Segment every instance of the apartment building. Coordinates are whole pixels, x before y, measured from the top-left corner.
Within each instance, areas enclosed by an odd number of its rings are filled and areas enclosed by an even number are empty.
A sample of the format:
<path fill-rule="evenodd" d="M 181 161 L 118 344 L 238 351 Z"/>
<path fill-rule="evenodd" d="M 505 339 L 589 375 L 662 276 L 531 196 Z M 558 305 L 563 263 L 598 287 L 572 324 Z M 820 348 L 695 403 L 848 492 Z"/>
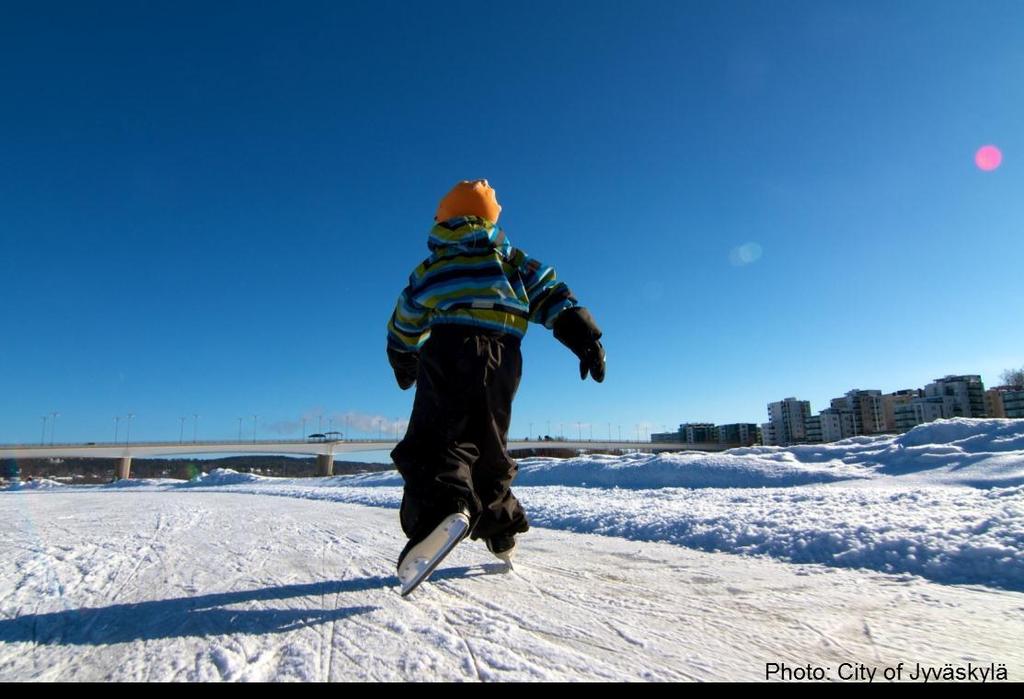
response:
<path fill-rule="evenodd" d="M 954 396 L 928 396 L 916 398 L 909 403 L 896 406 L 896 422 L 900 431 L 906 431 L 917 425 L 928 423 L 936 420 L 961 417 L 960 413 L 962 408 Z"/>
<path fill-rule="evenodd" d="M 768 405 L 769 423 L 773 428 L 764 432 L 765 443 L 784 446 L 805 441 L 807 437 L 806 426 L 806 419 L 811 416 L 810 402 L 797 400 L 794 396 Z M 768 442 L 769 434 L 772 441 Z"/>
<path fill-rule="evenodd" d="M 822 425 L 822 419 L 820 414 L 816 416 L 810 416 L 805 419 L 805 429 L 806 437 L 805 441 L 808 443 L 819 443 L 823 442 Z"/>
<path fill-rule="evenodd" d="M 984 386 L 980 376 L 976 375 L 955 376 L 951 375 L 933 381 L 925 387 L 924 392 L 926 398 L 949 397 L 954 399 L 954 414 L 947 417 L 971 417 L 980 418 L 986 416 Z"/>
<path fill-rule="evenodd" d="M 680 425 L 679 431 L 683 442 L 689 444 L 708 443 L 717 442 L 716 429 L 714 423 L 686 423 Z"/>
<path fill-rule="evenodd" d="M 757 443 L 758 437 L 758 429 L 756 424 L 748 423 L 737 423 L 717 426 L 715 430 L 716 440 L 719 444 L 728 445 L 751 446 Z"/>
<path fill-rule="evenodd" d="M 1002 418 L 1024 418 L 1024 387 L 1004 386 L 999 386 L 985 392 L 986 412 L 989 417 Z"/>
<path fill-rule="evenodd" d="M 820 425 L 822 441 L 827 443 L 836 441 L 857 435 L 857 414 L 853 410 L 845 408 L 828 408 L 820 412 Z"/>
<path fill-rule="evenodd" d="M 902 430 L 897 424 L 896 415 L 897 406 L 906 405 L 910 403 L 915 399 L 922 396 L 923 392 L 919 389 L 905 389 L 886 394 L 882 396 L 882 406 L 884 431 L 889 432 L 893 432 Z"/>
<path fill-rule="evenodd" d="M 1024 418 L 1024 387 L 1018 387 L 1007 391 L 1002 394 L 1002 398 L 1005 412 L 1007 418 Z"/>
<path fill-rule="evenodd" d="M 865 390 L 853 389 L 841 397 L 831 400 L 831 408 L 851 412 L 853 422 L 853 434 L 859 435 L 872 434 L 877 434 L 885 431 L 884 415 L 882 395 L 881 390 Z"/>

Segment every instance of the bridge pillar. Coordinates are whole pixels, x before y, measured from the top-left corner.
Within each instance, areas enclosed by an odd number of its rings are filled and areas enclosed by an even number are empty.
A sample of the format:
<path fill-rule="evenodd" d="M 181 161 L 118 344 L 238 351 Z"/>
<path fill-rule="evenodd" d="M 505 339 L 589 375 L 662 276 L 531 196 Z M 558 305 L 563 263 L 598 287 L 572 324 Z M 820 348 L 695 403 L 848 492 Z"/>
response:
<path fill-rule="evenodd" d="M 323 477 L 328 477 L 333 475 L 334 459 L 334 454 L 317 454 L 317 463 L 319 475 Z"/>
<path fill-rule="evenodd" d="M 116 480 L 130 479 L 130 470 L 132 458 L 133 457 L 128 456 L 122 457 L 116 469 Z"/>

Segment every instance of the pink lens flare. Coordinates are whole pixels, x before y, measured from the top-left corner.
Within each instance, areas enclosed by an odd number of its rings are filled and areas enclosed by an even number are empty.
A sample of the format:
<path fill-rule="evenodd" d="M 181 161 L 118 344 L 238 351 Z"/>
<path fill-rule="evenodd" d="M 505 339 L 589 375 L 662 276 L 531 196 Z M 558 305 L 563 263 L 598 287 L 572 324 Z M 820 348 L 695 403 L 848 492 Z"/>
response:
<path fill-rule="evenodd" d="M 1002 153 L 995 145 L 987 145 L 982 147 L 976 152 L 975 161 L 978 168 L 984 171 L 992 171 L 998 168 L 1002 161 Z"/>

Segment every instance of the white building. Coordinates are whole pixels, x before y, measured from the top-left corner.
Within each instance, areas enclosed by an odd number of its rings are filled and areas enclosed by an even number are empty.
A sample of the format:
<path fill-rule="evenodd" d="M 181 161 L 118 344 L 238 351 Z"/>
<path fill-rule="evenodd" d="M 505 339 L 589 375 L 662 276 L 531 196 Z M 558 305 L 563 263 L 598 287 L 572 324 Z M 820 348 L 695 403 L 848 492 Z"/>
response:
<path fill-rule="evenodd" d="M 955 397 L 951 396 L 916 397 L 911 402 L 895 406 L 895 415 L 898 429 L 905 431 L 915 426 L 941 419 L 948 419 L 960 416 L 960 407 Z"/>
<path fill-rule="evenodd" d="M 821 423 L 821 438 L 825 443 L 838 441 L 859 434 L 856 430 L 856 421 L 854 411 L 848 409 L 830 408 L 822 411 L 820 415 Z"/>
<path fill-rule="evenodd" d="M 971 417 L 980 418 L 986 416 L 984 386 L 980 376 L 976 375 L 955 376 L 951 375 L 936 380 L 925 387 L 925 394 L 926 398 L 949 397 L 954 399 L 954 414 L 947 417 Z"/>
<path fill-rule="evenodd" d="M 822 417 L 820 415 L 807 417 L 805 421 L 806 442 L 811 443 L 820 443 L 824 441 L 822 431 Z"/>
<path fill-rule="evenodd" d="M 769 431 L 765 430 L 765 443 L 783 446 L 806 441 L 807 436 L 805 420 L 812 415 L 809 401 L 800 401 L 793 397 L 779 401 L 768 404 L 769 423 L 774 427 L 771 432 L 773 441 L 769 442 Z"/>

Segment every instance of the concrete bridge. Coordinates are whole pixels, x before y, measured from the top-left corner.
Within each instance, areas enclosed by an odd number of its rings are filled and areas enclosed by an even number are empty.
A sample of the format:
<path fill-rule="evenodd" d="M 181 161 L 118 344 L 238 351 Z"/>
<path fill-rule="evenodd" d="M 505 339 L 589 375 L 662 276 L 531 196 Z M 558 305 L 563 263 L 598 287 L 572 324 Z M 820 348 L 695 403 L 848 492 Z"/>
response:
<path fill-rule="evenodd" d="M 110 458 L 121 459 L 115 473 L 118 479 L 129 479 L 132 457 L 164 457 L 182 455 L 242 454 L 295 454 L 316 456 L 319 472 L 323 476 L 331 476 L 333 472 L 335 454 L 353 453 L 394 449 L 396 442 L 392 440 L 344 440 L 322 441 L 298 440 L 275 440 L 233 441 L 99 443 L 35 445 L 0 445 L 0 460 L 13 459 L 73 457 L 88 458 Z M 722 451 L 733 446 L 714 443 L 693 444 L 616 441 L 549 441 L 515 440 L 508 443 L 509 450 L 538 449 L 568 449 L 592 451 Z"/>

